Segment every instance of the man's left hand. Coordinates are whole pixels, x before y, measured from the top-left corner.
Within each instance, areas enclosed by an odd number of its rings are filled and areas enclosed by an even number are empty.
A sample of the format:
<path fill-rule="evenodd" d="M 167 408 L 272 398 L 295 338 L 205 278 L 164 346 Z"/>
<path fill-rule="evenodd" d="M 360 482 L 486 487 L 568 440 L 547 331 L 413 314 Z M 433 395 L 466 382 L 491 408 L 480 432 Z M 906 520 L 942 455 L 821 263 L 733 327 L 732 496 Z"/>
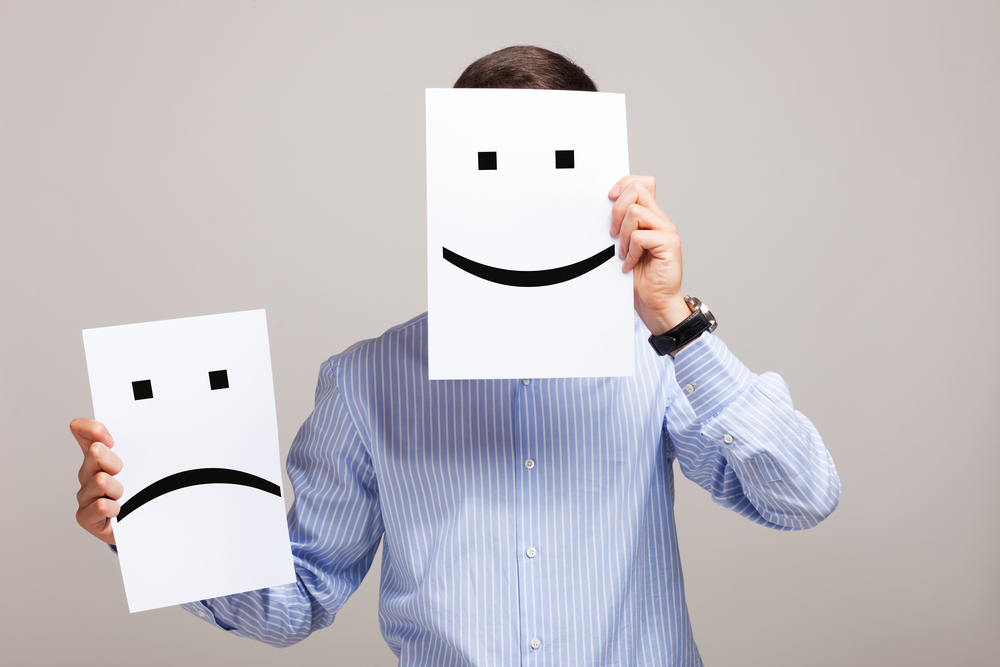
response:
<path fill-rule="evenodd" d="M 655 197 L 655 177 L 630 175 L 622 178 L 611 189 L 608 196 L 615 201 L 612 211 L 611 234 L 620 238 L 619 256 L 624 259 L 623 272 L 633 271 L 634 308 L 652 334 L 659 335 L 674 327 L 687 317 L 691 312 L 684 300 L 681 290 L 682 270 L 681 247 L 676 228 L 657 203 Z"/>

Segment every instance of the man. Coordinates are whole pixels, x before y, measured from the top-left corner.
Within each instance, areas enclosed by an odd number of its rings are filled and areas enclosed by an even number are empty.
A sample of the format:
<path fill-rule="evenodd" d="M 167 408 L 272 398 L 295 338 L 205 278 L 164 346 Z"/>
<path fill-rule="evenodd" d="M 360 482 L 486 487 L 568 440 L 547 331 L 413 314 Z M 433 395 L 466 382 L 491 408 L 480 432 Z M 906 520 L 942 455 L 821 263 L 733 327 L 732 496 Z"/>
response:
<path fill-rule="evenodd" d="M 288 521 L 298 580 L 296 584 L 184 605 L 209 622 L 236 634 L 284 647 L 327 625 L 367 573 L 379 543 L 383 539 L 380 621 L 384 637 L 403 665 L 699 665 L 700 660 L 687 615 L 672 506 L 674 460 L 719 503 L 756 522 L 784 531 L 812 527 L 837 507 L 840 485 L 833 463 L 814 426 L 792 406 L 786 384 L 776 375 L 753 376 L 714 335 L 711 313 L 682 297 L 680 244 L 676 230 L 655 200 L 655 179 L 647 176 L 624 176 L 608 190 L 614 203 L 609 232 L 618 238 L 623 271 L 634 273 L 636 377 L 429 382 L 426 314 L 331 358 L 321 368 L 314 411 L 299 431 L 288 456 L 288 472 L 296 493 Z M 460 77 L 455 87 L 519 87 L 597 91 L 584 71 L 558 54 L 532 47 L 511 47 L 476 60 Z M 109 526 L 123 489 L 113 476 L 122 468 L 107 430 L 97 421 L 78 419 L 70 427 L 85 453 L 80 479 L 78 523 L 105 542 L 115 543 Z"/>

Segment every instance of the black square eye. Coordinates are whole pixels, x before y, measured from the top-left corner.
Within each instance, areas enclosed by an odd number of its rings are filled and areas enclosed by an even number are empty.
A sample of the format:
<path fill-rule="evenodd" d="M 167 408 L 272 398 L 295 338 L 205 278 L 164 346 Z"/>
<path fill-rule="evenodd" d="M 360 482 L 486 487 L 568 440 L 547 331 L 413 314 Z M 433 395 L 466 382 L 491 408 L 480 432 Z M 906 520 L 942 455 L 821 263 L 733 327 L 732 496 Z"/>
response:
<path fill-rule="evenodd" d="M 135 381 L 132 382 L 132 387 L 134 398 L 136 401 L 154 398 L 153 395 L 150 379 Z"/>
<path fill-rule="evenodd" d="M 478 152 L 478 166 L 479 170 L 497 170 L 497 153 L 495 152 Z"/>
<path fill-rule="evenodd" d="M 556 169 L 574 169 L 574 150 L 555 150 L 555 165 Z"/>
<path fill-rule="evenodd" d="M 221 370 L 211 371 L 208 373 L 210 382 L 211 390 L 225 389 L 229 388 L 229 384 L 227 370 Z"/>

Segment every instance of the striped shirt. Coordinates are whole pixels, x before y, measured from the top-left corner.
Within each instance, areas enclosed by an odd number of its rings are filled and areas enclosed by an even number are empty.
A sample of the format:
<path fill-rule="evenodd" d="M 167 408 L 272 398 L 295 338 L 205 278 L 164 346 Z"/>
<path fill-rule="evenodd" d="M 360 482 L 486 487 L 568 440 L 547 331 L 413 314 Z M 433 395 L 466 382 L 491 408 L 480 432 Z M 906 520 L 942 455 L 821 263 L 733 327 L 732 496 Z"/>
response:
<path fill-rule="evenodd" d="M 379 616 L 383 635 L 403 666 L 497 665 L 566 666 L 701 665 L 686 606 L 673 511 L 673 465 L 712 494 L 714 500 L 753 521 L 782 531 L 811 528 L 838 505 L 840 483 L 832 460 L 813 424 L 794 409 L 785 383 L 777 374 L 752 375 L 716 336 L 705 333 L 674 358 L 657 356 L 645 341 L 649 333 L 636 318 L 636 377 L 607 378 L 429 381 L 427 367 L 427 314 L 372 339 L 359 343 L 321 365 L 315 409 L 295 438 L 286 463 L 295 493 L 289 525 L 298 583 L 184 605 L 218 627 L 277 646 L 289 645 L 330 623 L 369 569 L 381 539 L 383 543 Z"/>

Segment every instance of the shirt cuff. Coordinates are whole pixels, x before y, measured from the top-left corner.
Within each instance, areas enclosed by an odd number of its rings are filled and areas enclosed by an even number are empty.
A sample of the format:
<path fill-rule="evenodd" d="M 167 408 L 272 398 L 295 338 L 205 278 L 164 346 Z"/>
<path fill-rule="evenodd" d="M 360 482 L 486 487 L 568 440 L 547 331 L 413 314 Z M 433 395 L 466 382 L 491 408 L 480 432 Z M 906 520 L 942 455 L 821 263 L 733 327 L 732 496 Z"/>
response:
<path fill-rule="evenodd" d="M 705 422 L 718 414 L 750 385 L 753 375 L 729 350 L 722 340 L 711 333 L 705 332 L 697 339 L 679 351 L 674 361 L 675 375 L 678 382 L 700 422 Z"/>
<path fill-rule="evenodd" d="M 212 611 L 204 601 L 194 601 L 180 605 L 182 609 L 191 613 L 212 625 L 219 628 L 226 629 L 217 622 Z"/>

